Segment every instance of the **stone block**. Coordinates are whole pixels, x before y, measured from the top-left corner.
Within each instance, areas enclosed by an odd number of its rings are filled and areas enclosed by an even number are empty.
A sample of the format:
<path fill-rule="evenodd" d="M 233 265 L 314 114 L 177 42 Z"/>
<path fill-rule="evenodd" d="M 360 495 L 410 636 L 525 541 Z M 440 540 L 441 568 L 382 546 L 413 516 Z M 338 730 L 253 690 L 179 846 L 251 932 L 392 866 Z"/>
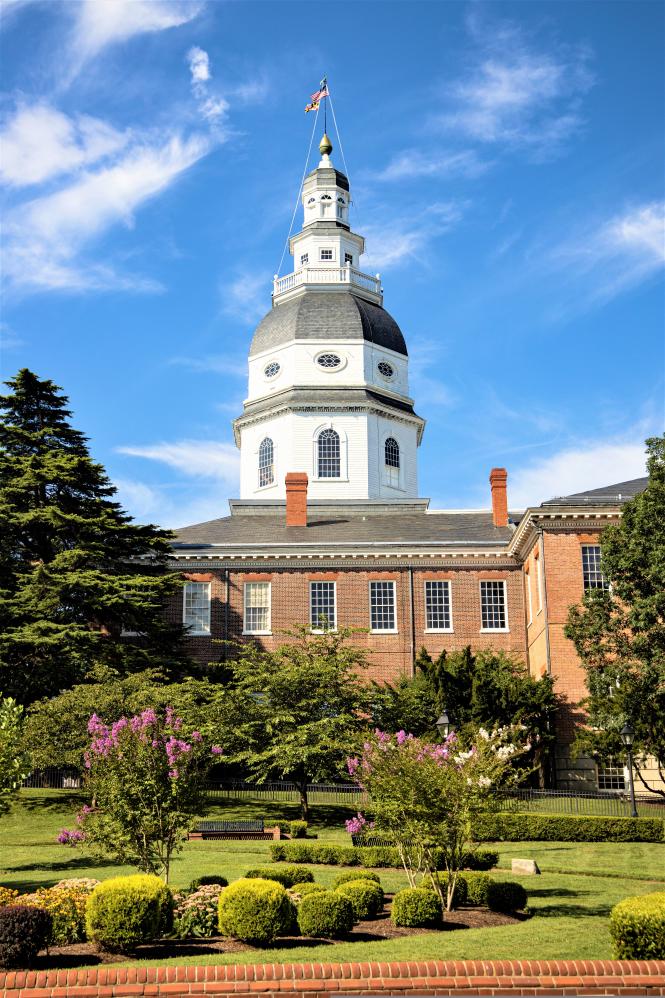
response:
<path fill-rule="evenodd" d="M 535 860 L 514 858 L 512 859 L 511 868 L 512 873 L 523 875 L 539 875 L 541 872 Z"/>

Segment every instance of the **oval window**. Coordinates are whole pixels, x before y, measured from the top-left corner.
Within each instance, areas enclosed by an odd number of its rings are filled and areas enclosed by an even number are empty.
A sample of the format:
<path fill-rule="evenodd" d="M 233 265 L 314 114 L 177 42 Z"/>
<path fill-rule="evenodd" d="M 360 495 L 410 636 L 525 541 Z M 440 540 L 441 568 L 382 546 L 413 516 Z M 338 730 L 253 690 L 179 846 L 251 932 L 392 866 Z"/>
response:
<path fill-rule="evenodd" d="M 395 373 L 394 369 L 391 364 L 385 361 L 380 361 L 377 366 L 379 373 L 386 378 L 393 378 Z"/>
<path fill-rule="evenodd" d="M 333 353 L 323 353 L 317 357 L 316 363 L 322 367 L 328 369 L 333 369 L 339 367 L 341 364 L 341 358 L 337 355 Z"/>
<path fill-rule="evenodd" d="M 264 370 L 264 375 L 268 380 L 274 377 L 280 372 L 280 364 L 274 360 L 273 362 L 269 363 Z"/>

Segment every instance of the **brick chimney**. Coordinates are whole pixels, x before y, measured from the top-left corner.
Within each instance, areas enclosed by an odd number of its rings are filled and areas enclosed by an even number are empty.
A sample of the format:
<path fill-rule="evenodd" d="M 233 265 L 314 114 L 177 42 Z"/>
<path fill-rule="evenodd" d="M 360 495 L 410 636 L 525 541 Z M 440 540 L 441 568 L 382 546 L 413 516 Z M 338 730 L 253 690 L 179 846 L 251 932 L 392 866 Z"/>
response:
<path fill-rule="evenodd" d="M 505 468 L 492 468 L 489 478 L 491 487 L 493 524 L 497 527 L 504 527 L 508 525 L 507 482 L 507 472 Z"/>
<path fill-rule="evenodd" d="M 285 479 L 286 487 L 286 527 L 307 527 L 307 501 L 308 477 L 305 472 L 288 472 Z"/>

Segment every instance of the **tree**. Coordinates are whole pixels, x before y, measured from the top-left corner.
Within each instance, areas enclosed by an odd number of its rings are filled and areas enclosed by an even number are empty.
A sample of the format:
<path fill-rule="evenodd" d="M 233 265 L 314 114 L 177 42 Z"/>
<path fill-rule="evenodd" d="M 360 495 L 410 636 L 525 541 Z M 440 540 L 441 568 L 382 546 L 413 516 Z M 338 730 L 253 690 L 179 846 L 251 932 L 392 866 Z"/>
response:
<path fill-rule="evenodd" d="M 23 710 L 11 697 L 4 697 L 0 693 L 0 815 L 9 809 L 11 798 L 19 789 L 23 781 L 29 772 L 27 757 L 21 746 L 21 741 L 23 718 Z"/>
<path fill-rule="evenodd" d="M 456 732 L 463 742 L 473 742 L 480 727 L 490 728 L 523 725 L 531 745 L 529 760 L 533 768 L 544 770 L 547 753 L 554 740 L 554 714 L 557 703 L 552 678 L 547 675 L 537 680 L 529 674 L 523 663 L 501 652 L 483 651 L 474 654 L 470 647 L 450 653 L 444 650 L 435 661 L 423 647 L 416 661 L 416 675 L 411 679 L 403 678 L 396 683 L 377 690 L 377 708 L 375 718 L 380 728 L 391 731 L 408 730 L 415 735 L 436 737 L 435 722 L 445 708 L 454 721 Z"/>
<path fill-rule="evenodd" d="M 241 647 L 238 659 L 232 663 L 237 691 L 246 701 L 246 717 L 235 734 L 247 746 L 236 752 L 231 761 L 243 762 L 255 778 L 262 782 L 274 776 L 293 779 L 298 785 L 303 819 L 308 817 L 307 783 L 335 779 L 342 771 L 346 757 L 367 727 L 372 708 L 373 692 L 357 672 L 367 667 L 364 653 L 347 642 L 352 632 L 344 630 L 311 634 L 304 627 L 290 633 L 292 641 L 271 652 L 263 652 L 252 646 Z"/>
<path fill-rule="evenodd" d="M 397 846 L 411 887 L 416 886 L 416 877 L 423 874 L 429 877 L 444 906 L 450 911 L 457 879 L 472 833 L 474 819 L 496 806 L 496 790 L 503 786 L 515 783 L 519 776 L 511 763 L 529 747 L 523 743 L 524 733 L 522 727 L 498 729 L 489 732 L 480 727 L 476 743 L 464 752 L 454 732 L 441 744 L 435 744 L 402 731 L 392 735 L 377 730 L 365 743 L 360 757 L 350 758 L 347 763 L 349 772 L 369 795 L 376 829 L 387 833 Z M 434 849 L 441 851 L 448 876 L 446 888 L 439 882 Z"/>
<path fill-rule="evenodd" d="M 135 525 L 114 499 L 115 490 L 101 466 L 90 458 L 85 436 L 71 426 L 67 399 L 56 385 L 24 368 L 7 383 L 12 392 L 0 398 L 0 514 L 4 530 L 0 551 L 0 682 L 23 704 L 57 692 L 81 680 L 94 663 L 103 663 L 124 673 L 155 667 L 178 672 L 186 661 L 182 628 L 168 624 L 164 606 L 181 584 L 175 575 L 166 571 L 170 534 L 153 526 Z"/>
<path fill-rule="evenodd" d="M 136 865 L 141 871 L 163 875 L 168 882 L 172 855 L 181 849 L 184 836 L 195 818 L 206 811 L 206 776 L 213 759 L 222 752 L 221 746 L 208 745 L 197 729 L 186 733 L 182 720 L 168 706 L 162 713 L 149 708 L 130 718 L 123 716 L 109 726 L 93 713 L 87 728 L 92 739 L 86 755 L 86 787 L 93 803 L 83 808 L 77 819 L 86 847 L 94 853 L 109 856 L 118 862 Z"/>
<path fill-rule="evenodd" d="M 655 759 L 661 781 L 665 782 L 665 440 L 665 436 L 647 440 L 649 482 L 645 490 L 624 505 L 621 520 L 605 529 L 601 538 L 601 567 L 608 587 L 586 592 L 581 604 L 570 609 L 565 633 L 574 643 L 586 675 L 588 727 L 579 734 L 575 747 L 604 759 L 609 757 L 622 758 L 625 754 L 619 733 L 625 722 L 630 721 L 635 731 L 634 751 L 636 773 L 645 789 L 665 797 L 665 790 L 648 785 L 642 773 L 647 758 Z"/>

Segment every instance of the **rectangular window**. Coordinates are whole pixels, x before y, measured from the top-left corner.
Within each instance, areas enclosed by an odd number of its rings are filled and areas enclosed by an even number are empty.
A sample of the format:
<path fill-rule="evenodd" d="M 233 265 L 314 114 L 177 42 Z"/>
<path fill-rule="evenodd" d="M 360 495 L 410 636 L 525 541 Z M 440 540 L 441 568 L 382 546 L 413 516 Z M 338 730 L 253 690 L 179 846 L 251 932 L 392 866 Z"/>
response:
<path fill-rule="evenodd" d="M 211 602 L 210 583 L 205 582 L 185 582 L 183 596 L 183 624 L 190 629 L 190 633 L 197 634 L 210 634 Z"/>
<path fill-rule="evenodd" d="M 426 620 L 426 630 L 448 631 L 452 630 L 451 614 L 450 581 L 425 581 Z"/>
<path fill-rule="evenodd" d="M 320 249 L 320 261 L 333 261 L 333 249 Z"/>
<path fill-rule="evenodd" d="M 300 260 L 301 266 L 308 264 L 308 253 L 306 253 L 301 255 Z"/>
<path fill-rule="evenodd" d="M 251 634 L 266 634 L 271 632 L 271 582 L 244 583 L 244 633 Z"/>
<path fill-rule="evenodd" d="M 582 558 L 584 589 L 585 591 L 593 589 L 609 589 L 608 585 L 605 580 L 601 571 L 601 547 L 598 545 L 582 545 Z"/>
<path fill-rule="evenodd" d="M 531 580 L 530 573 L 526 572 L 526 577 L 527 602 L 528 606 L 528 620 L 529 626 L 533 622 L 532 602 L 532 597 Z"/>
<path fill-rule="evenodd" d="M 481 581 L 480 586 L 482 630 L 507 630 L 506 592 L 504 581 Z"/>
<path fill-rule="evenodd" d="M 353 265 L 353 255 L 350 253 L 345 253 L 344 256 L 344 260 L 345 264 Z"/>
<path fill-rule="evenodd" d="M 370 622 L 372 631 L 396 631 L 395 612 L 395 583 L 391 581 L 370 582 Z"/>
<path fill-rule="evenodd" d="M 542 566 L 540 558 L 536 558 L 535 563 L 536 580 L 538 603 L 538 608 L 537 612 L 541 614 L 543 607 L 543 589 Z"/>
<path fill-rule="evenodd" d="M 312 631 L 321 632 L 327 630 L 334 630 L 336 626 L 336 582 L 310 582 L 310 621 Z"/>
<path fill-rule="evenodd" d="M 597 781 L 599 791 L 622 791 L 626 789 L 625 771 L 623 767 L 614 765 L 613 760 L 610 758 L 605 766 L 598 766 L 598 772 Z"/>

